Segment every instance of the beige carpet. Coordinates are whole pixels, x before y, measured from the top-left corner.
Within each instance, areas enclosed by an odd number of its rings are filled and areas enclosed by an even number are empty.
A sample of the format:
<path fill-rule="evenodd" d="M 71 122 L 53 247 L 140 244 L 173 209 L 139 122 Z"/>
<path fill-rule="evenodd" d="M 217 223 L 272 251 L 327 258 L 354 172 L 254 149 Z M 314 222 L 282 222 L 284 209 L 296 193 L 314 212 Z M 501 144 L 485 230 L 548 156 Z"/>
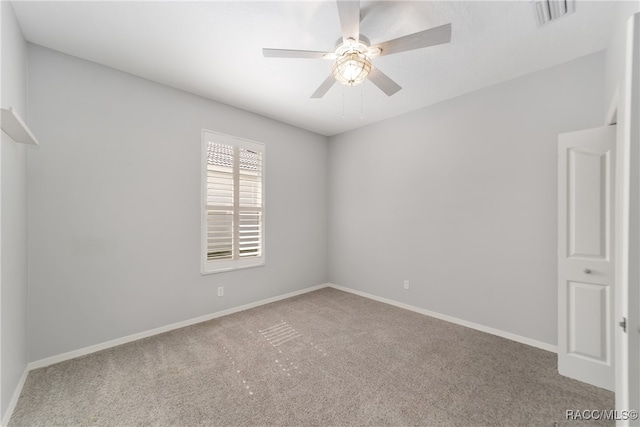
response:
<path fill-rule="evenodd" d="M 449 425 L 453 426 L 582 425 L 586 422 L 565 421 L 566 409 L 614 409 L 613 393 L 557 375 L 555 354 L 340 291 L 328 288 L 32 371 L 28 377 L 9 426 L 74 426 L 95 425 L 114 426 L 279 425 L 311 426 L 318 425 Z"/>

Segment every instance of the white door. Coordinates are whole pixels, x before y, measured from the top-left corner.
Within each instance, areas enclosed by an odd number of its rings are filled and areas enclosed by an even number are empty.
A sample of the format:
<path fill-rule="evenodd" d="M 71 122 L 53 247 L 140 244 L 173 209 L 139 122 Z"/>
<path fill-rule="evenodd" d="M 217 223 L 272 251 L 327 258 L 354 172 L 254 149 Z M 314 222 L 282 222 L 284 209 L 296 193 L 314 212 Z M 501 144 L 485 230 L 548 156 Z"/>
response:
<path fill-rule="evenodd" d="M 558 168 L 558 323 L 558 367 L 560 374 L 610 390 L 614 390 L 614 288 L 614 226 L 615 152 L 616 126 L 598 128 L 559 135 Z"/>

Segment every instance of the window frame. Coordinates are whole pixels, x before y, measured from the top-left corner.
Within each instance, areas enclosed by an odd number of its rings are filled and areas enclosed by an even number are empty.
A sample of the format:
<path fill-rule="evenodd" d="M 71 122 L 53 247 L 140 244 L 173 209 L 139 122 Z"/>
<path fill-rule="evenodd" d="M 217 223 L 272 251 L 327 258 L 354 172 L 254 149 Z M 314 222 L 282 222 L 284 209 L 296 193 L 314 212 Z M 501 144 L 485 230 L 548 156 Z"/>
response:
<path fill-rule="evenodd" d="M 209 130 L 203 129 L 201 140 L 201 191 L 200 195 L 201 207 L 201 274 L 205 275 L 264 266 L 266 262 L 265 251 L 266 218 L 265 211 L 265 186 L 266 176 L 265 172 L 266 144 Z M 207 180 L 208 164 L 207 159 L 209 142 L 218 143 L 254 151 L 259 151 L 261 155 L 261 236 L 261 242 L 260 249 L 261 255 L 244 259 L 218 260 L 208 260 L 207 196 L 208 184 Z M 240 244 L 234 238 L 233 245 Z M 234 213 L 239 206 L 234 205 Z M 234 186 L 239 184 L 234 181 Z"/>

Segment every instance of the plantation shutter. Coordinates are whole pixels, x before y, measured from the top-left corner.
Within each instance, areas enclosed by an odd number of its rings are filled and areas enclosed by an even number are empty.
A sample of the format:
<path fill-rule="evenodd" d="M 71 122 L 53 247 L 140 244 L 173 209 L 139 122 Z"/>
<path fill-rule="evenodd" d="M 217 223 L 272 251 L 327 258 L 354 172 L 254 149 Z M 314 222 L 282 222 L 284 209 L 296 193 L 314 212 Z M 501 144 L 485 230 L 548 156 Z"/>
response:
<path fill-rule="evenodd" d="M 205 209 L 206 221 L 205 226 L 206 242 L 205 246 L 206 254 L 205 260 L 210 266 L 205 271 L 218 271 L 251 266 L 250 260 L 263 256 L 263 160 L 262 145 L 243 140 L 238 140 L 220 134 L 218 138 L 206 138 L 206 198 Z M 229 263 L 241 263 L 234 267 Z M 217 267 L 213 266 L 208 262 L 215 262 Z"/>
<path fill-rule="evenodd" d="M 234 221 L 234 175 L 233 171 L 234 161 L 234 147 L 209 141 L 207 153 L 207 199 L 206 203 L 207 217 L 207 260 L 233 259 Z"/>
<path fill-rule="evenodd" d="M 262 230 L 262 157 L 261 153 L 241 148 L 239 150 L 239 174 L 238 185 L 239 189 L 238 200 L 239 227 L 238 230 L 239 236 L 238 240 L 239 256 L 242 257 L 259 256 L 261 254 Z"/>

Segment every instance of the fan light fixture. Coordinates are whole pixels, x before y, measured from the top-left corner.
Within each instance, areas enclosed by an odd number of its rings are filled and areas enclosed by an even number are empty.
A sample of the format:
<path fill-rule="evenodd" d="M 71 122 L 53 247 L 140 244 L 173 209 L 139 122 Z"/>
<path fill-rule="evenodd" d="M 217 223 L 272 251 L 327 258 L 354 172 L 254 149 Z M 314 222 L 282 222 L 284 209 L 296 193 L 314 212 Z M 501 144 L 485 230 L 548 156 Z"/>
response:
<path fill-rule="evenodd" d="M 360 83 L 366 79 L 372 67 L 371 63 L 365 55 L 359 52 L 348 52 L 337 58 L 332 68 L 333 74 L 337 81 L 348 86 L 354 86 Z"/>
<path fill-rule="evenodd" d="M 372 69 L 372 65 L 368 54 L 368 46 L 361 41 L 357 42 L 354 38 L 348 38 L 345 42 L 340 44 L 335 51 L 336 59 L 333 65 L 332 70 L 334 76 L 337 81 L 347 86 L 353 86 L 357 85 L 366 79 Z"/>

